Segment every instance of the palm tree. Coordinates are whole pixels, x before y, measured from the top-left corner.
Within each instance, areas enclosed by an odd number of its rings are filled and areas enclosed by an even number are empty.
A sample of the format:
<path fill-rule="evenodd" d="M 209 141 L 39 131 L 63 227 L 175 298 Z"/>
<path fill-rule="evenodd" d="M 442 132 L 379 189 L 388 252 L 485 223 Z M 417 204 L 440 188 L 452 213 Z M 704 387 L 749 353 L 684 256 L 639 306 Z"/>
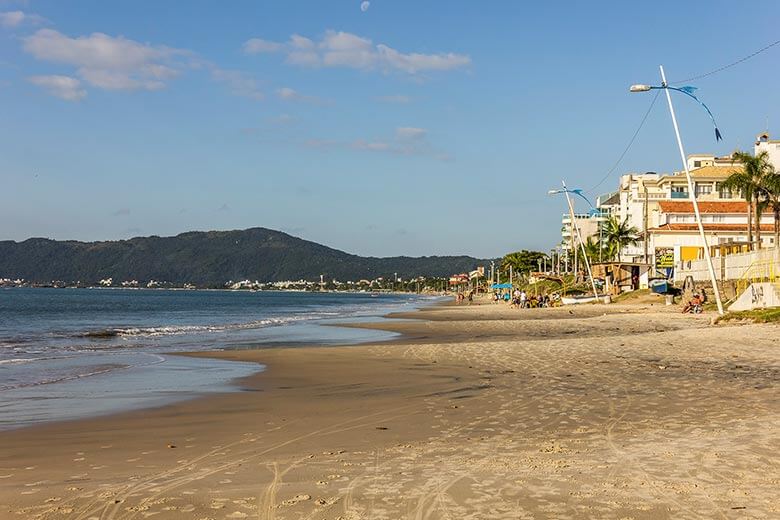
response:
<path fill-rule="evenodd" d="M 585 252 L 589 260 L 592 264 L 599 262 L 602 254 L 604 253 L 603 248 L 603 244 L 596 238 L 594 241 L 594 237 L 590 236 L 586 238 L 584 245 Z"/>
<path fill-rule="evenodd" d="M 747 152 L 736 151 L 732 156 L 732 163 L 742 163 L 743 168 L 732 173 L 723 183 L 723 187 L 741 191 L 747 203 L 747 220 L 748 242 L 752 248 L 753 237 L 752 215 L 755 211 L 756 234 L 756 248 L 761 249 L 761 233 L 760 224 L 762 211 L 766 206 L 767 193 L 764 186 L 767 179 L 773 171 L 767 152 L 763 151 L 754 156 Z"/>
<path fill-rule="evenodd" d="M 624 247 L 636 244 L 639 239 L 639 233 L 636 227 L 630 226 L 627 218 L 621 222 L 616 216 L 612 216 L 604 223 L 603 236 L 605 250 L 608 254 L 610 259 L 617 259 L 617 267 L 613 270 L 614 282 L 619 288 L 621 281 L 619 278 L 622 268 L 621 263 L 621 252 Z"/>
<path fill-rule="evenodd" d="M 603 239 L 606 246 L 605 249 L 611 253 L 609 258 L 613 259 L 617 256 L 617 262 L 621 261 L 620 253 L 625 246 L 634 245 L 639 241 L 639 233 L 636 227 L 630 226 L 627 218 L 621 222 L 616 216 L 612 216 L 604 223 Z"/>
<path fill-rule="evenodd" d="M 772 209 L 773 214 L 774 234 L 774 248 L 780 247 L 780 172 L 774 171 L 764 178 L 763 187 L 767 206 Z"/>

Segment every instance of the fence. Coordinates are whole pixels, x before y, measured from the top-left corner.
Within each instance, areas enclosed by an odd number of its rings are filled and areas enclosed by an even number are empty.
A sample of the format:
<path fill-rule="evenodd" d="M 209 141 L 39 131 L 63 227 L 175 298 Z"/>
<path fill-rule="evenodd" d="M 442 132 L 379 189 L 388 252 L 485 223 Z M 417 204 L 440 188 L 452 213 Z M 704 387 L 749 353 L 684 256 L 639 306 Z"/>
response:
<path fill-rule="evenodd" d="M 751 283 L 780 281 L 780 247 L 749 252 L 722 256 L 712 258 L 717 280 L 722 281 L 733 281 L 737 283 L 736 289 L 738 294 L 748 287 Z M 682 282 L 689 276 L 695 281 L 709 282 L 710 277 L 706 259 L 678 262 L 675 271 L 675 282 Z"/>

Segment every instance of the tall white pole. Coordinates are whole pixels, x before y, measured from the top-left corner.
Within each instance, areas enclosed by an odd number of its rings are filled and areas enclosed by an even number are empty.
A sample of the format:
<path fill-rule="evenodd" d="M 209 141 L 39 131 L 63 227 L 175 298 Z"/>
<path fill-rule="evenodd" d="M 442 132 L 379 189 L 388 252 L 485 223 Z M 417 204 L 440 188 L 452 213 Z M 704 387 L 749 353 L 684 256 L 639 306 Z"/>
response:
<path fill-rule="evenodd" d="M 589 261 L 586 253 L 585 246 L 580 233 L 580 230 L 575 218 L 573 206 L 567 187 L 566 189 L 565 181 L 562 181 L 563 188 L 569 208 L 572 225 L 576 232 L 576 237 L 582 249 L 583 257 L 591 283 L 595 298 L 600 298 L 596 288 Z M 576 244 L 575 246 L 575 252 L 576 250 Z"/>
<path fill-rule="evenodd" d="M 687 162 L 671 98 L 670 92 L 668 88 L 664 88 L 666 95 L 675 132 L 682 162 L 686 176 L 689 194 L 692 198 L 693 207 L 701 239 L 703 244 L 705 256 L 718 309 L 719 314 L 723 315 L 724 311 L 713 263 L 705 233 L 699 209 L 694 186 Z M 667 86 L 665 74 L 663 66 L 660 66 L 660 71 L 663 87 Z"/>

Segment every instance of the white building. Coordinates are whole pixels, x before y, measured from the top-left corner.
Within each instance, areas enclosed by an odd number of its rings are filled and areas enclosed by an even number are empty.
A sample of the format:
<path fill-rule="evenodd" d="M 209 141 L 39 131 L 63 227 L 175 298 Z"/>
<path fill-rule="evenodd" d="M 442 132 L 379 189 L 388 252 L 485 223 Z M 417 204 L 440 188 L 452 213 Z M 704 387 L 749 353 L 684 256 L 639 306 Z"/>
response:
<path fill-rule="evenodd" d="M 769 132 L 765 132 L 757 137 L 754 147 L 754 154 L 756 155 L 763 151 L 767 151 L 770 161 L 776 170 L 780 171 L 780 140 L 770 140 Z"/>

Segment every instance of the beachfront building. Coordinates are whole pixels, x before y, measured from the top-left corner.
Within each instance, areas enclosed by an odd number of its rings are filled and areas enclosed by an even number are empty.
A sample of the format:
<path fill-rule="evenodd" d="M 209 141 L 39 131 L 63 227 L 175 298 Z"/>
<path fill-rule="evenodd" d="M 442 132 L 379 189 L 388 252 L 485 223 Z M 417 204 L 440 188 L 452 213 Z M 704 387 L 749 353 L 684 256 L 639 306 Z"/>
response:
<path fill-rule="evenodd" d="M 757 136 L 754 146 L 754 154 L 757 154 L 763 151 L 767 152 L 770 161 L 776 170 L 780 170 L 780 140 L 771 140 L 768 131 Z"/>
<path fill-rule="evenodd" d="M 744 209 L 741 216 L 731 213 L 736 206 L 709 206 L 711 212 L 703 220 L 715 234 L 730 230 L 732 234 L 718 235 L 723 239 L 736 242 L 747 239 L 746 206 L 741 194 L 723 187 L 722 182 L 733 173 L 741 170 L 741 166 L 734 163 L 731 156 L 720 157 L 711 155 L 696 154 L 688 157 L 688 164 L 694 185 L 694 194 L 690 194 L 685 172 L 662 174 L 653 172 L 623 175 L 620 179 L 618 195 L 619 205 L 612 213 L 622 220 L 626 220 L 640 232 L 640 242 L 623 250 L 620 256 L 634 262 L 647 262 L 665 268 L 676 262 L 701 254 L 702 250 L 691 203 L 693 196 L 702 204 L 712 202 L 739 202 Z M 689 208 L 690 214 L 677 212 L 682 208 Z M 712 227 L 729 222 L 729 227 Z M 671 204 L 675 202 L 685 202 L 683 206 Z"/>
<path fill-rule="evenodd" d="M 658 267 L 670 267 L 674 264 L 704 258 L 704 253 L 696 221 L 692 202 L 684 200 L 665 200 L 659 201 L 653 228 L 649 229 L 650 250 L 654 253 L 656 264 L 663 263 Z M 748 250 L 747 233 L 747 203 L 743 200 L 699 200 L 699 208 L 705 233 L 713 256 L 718 256 L 722 253 L 744 252 Z M 764 248 L 774 246 L 773 225 L 773 217 L 771 212 L 766 212 L 762 215 L 761 228 L 761 241 Z"/>

